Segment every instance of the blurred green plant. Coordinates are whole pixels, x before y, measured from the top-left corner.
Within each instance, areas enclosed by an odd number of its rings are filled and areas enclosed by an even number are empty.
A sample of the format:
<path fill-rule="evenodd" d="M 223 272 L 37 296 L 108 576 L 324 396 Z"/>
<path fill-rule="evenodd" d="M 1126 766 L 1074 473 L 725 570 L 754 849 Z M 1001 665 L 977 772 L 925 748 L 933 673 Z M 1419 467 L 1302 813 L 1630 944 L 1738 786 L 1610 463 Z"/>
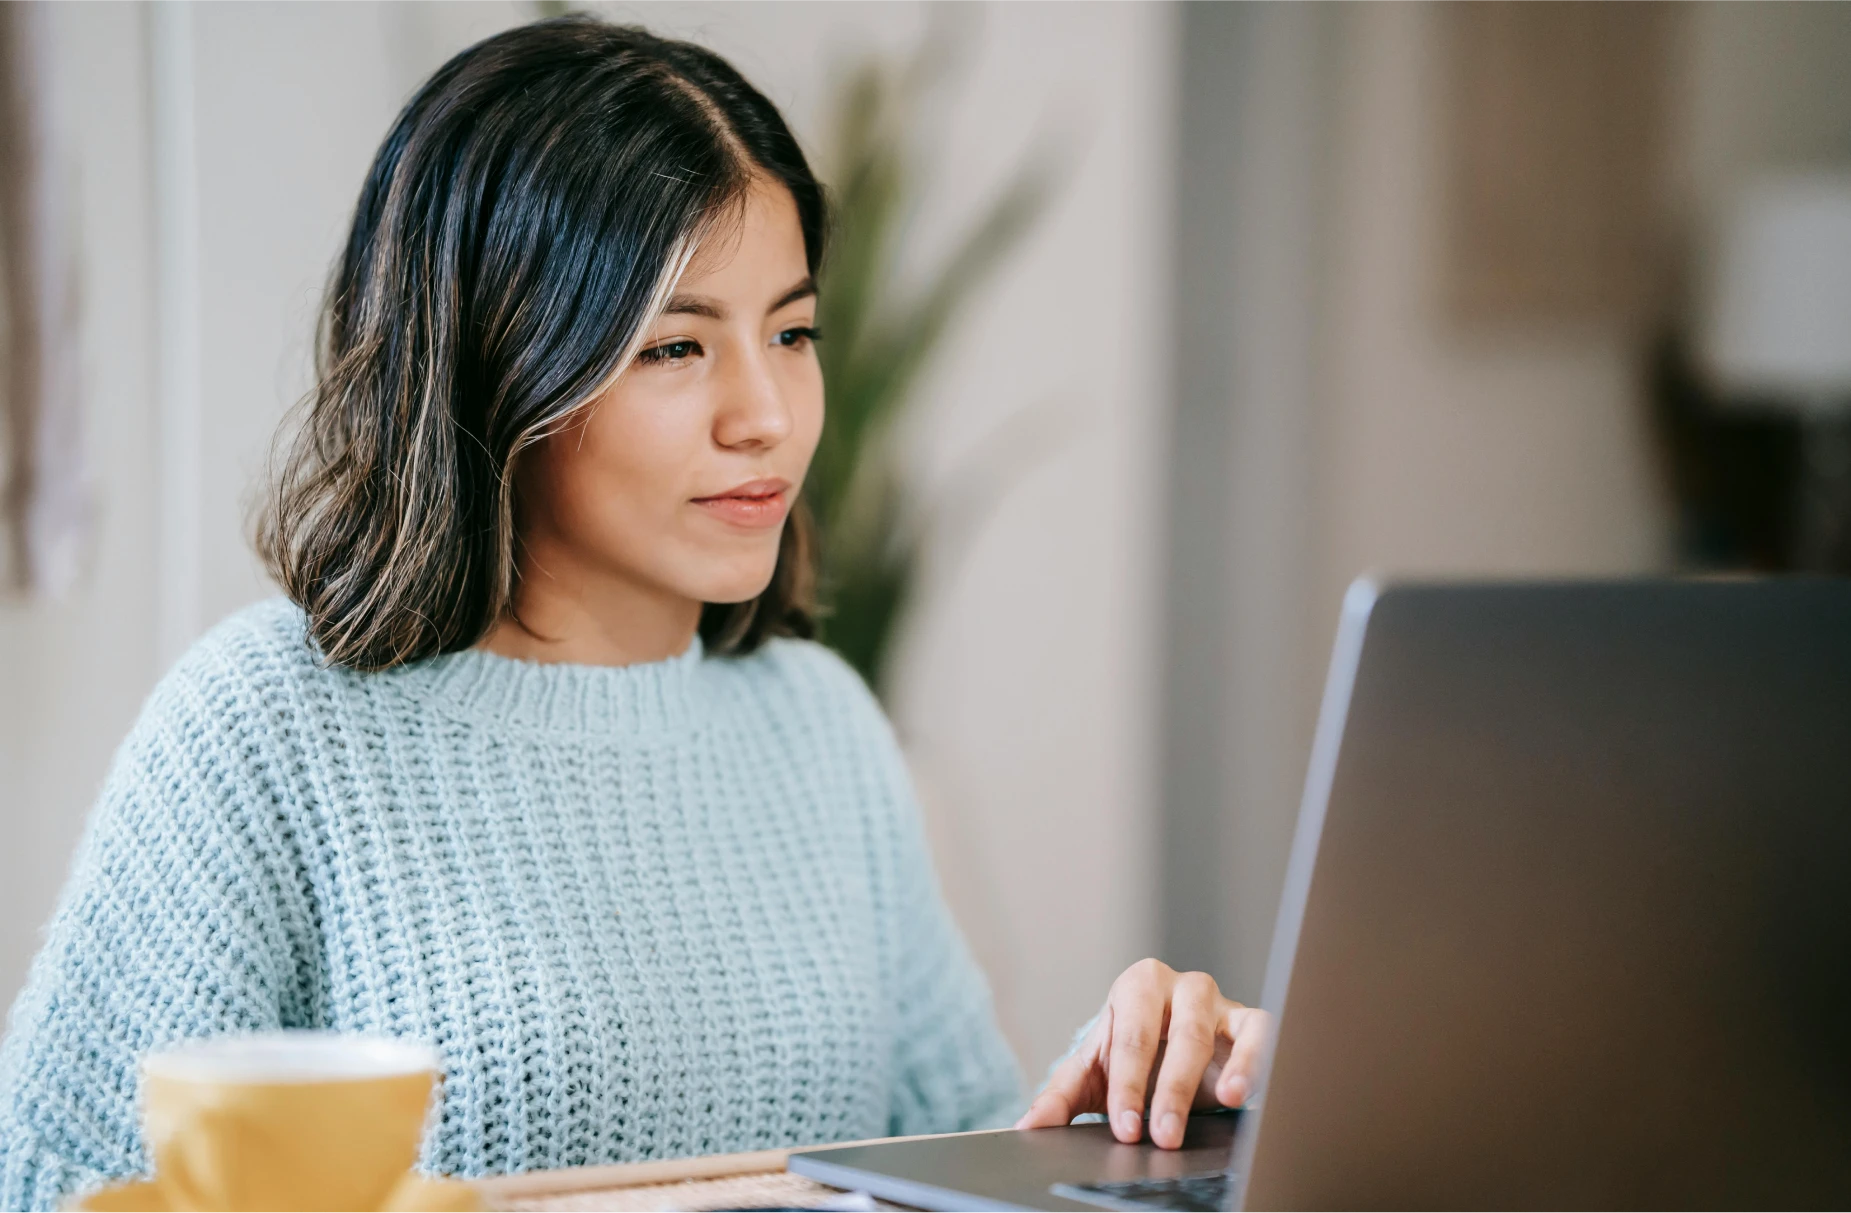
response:
<path fill-rule="evenodd" d="M 846 75 L 834 98 L 832 127 L 820 161 L 835 208 L 832 239 L 818 303 L 819 351 L 827 393 L 827 420 L 802 492 L 820 525 L 821 638 L 859 671 L 878 695 L 887 693 L 886 664 L 898 626 L 911 599 L 933 513 L 908 501 L 895 438 L 920 378 L 961 309 L 1040 217 L 1053 191 L 1055 175 L 1046 156 L 1032 156 L 969 223 L 945 256 L 904 288 L 899 261 L 907 220 L 928 167 L 917 143 L 927 91 L 957 58 L 945 38 L 930 39 L 903 65 L 872 57 Z"/>

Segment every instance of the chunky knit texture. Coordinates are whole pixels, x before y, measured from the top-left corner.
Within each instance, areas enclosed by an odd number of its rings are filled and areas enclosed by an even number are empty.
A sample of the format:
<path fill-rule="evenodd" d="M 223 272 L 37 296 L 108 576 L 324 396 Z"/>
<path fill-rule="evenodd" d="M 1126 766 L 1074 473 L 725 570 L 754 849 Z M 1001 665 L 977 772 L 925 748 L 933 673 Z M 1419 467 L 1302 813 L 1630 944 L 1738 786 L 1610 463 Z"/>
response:
<path fill-rule="evenodd" d="M 319 666 L 296 608 L 280 599 L 239 612 L 202 639 L 158 686 L 118 754 L 0 1051 L 0 1208 L 49 1208 L 74 1190 L 146 1171 L 135 1112 L 138 1055 L 175 1039 L 293 1026 L 363 1030 L 428 1041 L 441 1051 L 447 1073 L 420 1167 L 463 1176 L 1006 1124 L 1023 1109 L 1021 1073 L 995 1022 L 988 989 L 939 896 L 905 769 L 885 718 L 854 672 L 819 645 L 781 639 L 744 658 L 684 656 L 622 668 L 532 664 L 470 650 L 371 675 Z"/>

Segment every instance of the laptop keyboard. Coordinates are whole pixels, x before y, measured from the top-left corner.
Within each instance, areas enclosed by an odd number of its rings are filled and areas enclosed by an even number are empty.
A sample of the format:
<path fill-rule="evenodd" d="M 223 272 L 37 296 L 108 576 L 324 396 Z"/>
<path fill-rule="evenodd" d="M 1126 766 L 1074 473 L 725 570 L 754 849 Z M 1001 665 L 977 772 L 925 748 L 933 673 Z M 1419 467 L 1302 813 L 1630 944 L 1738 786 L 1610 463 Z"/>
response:
<path fill-rule="evenodd" d="M 1163 1179 L 1146 1179 L 1085 1184 L 1056 1184 L 1050 1190 L 1056 1195 L 1103 1208 L 1125 1210 L 1213 1211 L 1227 1208 L 1232 1195 L 1235 1177 L 1232 1171 L 1213 1171 Z"/>

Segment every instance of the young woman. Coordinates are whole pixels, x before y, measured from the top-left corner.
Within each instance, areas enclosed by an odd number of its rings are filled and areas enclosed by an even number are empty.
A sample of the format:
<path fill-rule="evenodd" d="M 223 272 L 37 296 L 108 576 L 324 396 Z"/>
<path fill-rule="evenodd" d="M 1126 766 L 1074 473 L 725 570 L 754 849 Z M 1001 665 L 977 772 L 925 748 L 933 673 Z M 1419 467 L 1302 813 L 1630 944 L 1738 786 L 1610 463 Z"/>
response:
<path fill-rule="evenodd" d="M 142 1170 L 134 1103 L 138 1055 L 178 1038 L 296 1026 L 375 1031 L 434 1043 L 447 1072 L 423 1166 L 460 1176 L 996 1125 L 1046 1126 L 1105 1111 L 1120 1138 L 1176 1146 L 1189 1110 L 1244 1100 L 1264 1024 L 1200 974 L 1133 965 L 1026 1114 L 1018 1068 L 995 1023 L 988 991 L 938 894 L 906 774 L 885 718 L 852 671 L 808 637 L 811 544 L 798 492 L 824 420 L 813 308 L 826 226 L 822 193 L 777 111 L 725 63 L 704 49 L 581 18 L 559 18 L 493 37 L 453 58 L 407 105 L 371 167 L 326 304 L 319 380 L 260 532 L 260 549 L 287 596 L 237 613 L 203 638 L 160 683 L 117 757 L 0 1054 L 0 1207 L 49 1208 L 75 1189 Z"/>

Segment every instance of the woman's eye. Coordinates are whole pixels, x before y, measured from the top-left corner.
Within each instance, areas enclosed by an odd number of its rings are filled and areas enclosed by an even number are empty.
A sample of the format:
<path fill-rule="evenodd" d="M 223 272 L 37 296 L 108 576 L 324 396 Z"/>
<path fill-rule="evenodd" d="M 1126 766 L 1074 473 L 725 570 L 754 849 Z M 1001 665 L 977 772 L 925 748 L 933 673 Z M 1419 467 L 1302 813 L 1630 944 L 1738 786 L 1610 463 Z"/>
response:
<path fill-rule="evenodd" d="M 700 351 L 699 343 L 685 339 L 669 342 L 643 350 L 638 356 L 638 360 L 646 363 L 656 363 L 682 361 L 695 355 Z"/>
<path fill-rule="evenodd" d="M 821 331 L 812 326 L 798 326 L 781 331 L 777 336 L 776 343 L 787 348 L 802 346 L 803 342 L 820 340 L 822 336 Z"/>

